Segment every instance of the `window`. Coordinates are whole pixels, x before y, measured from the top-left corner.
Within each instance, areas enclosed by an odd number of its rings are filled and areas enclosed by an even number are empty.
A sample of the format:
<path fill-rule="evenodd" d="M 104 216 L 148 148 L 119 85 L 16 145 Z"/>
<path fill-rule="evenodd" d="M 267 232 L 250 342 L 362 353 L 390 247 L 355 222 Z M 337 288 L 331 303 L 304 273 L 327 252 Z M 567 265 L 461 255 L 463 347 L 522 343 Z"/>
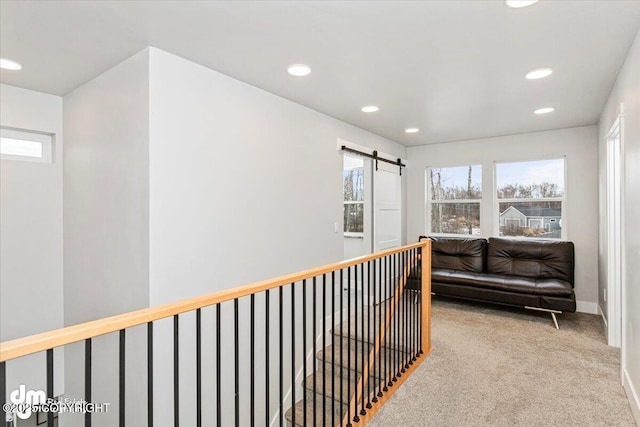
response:
<path fill-rule="evenodd" d="M 563 217 L 562 213 L 565 193 L 565 159 L 551 159 L 545 160 L 496 164 L 496 176 L 499 222 L 499 236 L 506 236 L 546 238 L 558 239 L 562 238 Z"/>
<path fill-rule="evenodd" d="M 344 156 L 343 182 L 344 204 L 344 234 L 348 236 L 360 236 L 364 234 L 364 163 L 363 159 L 349 156 Z"/>
<path fill-rule="evenodd" d="M 481 165 L 468 165 L 464 166 L 441 168 L 427 168 L 427 222 L 430 233 L 435 234 L 459 234 L 480 235 L 480 207 L 482 195 L 481 186 Z"/>
<path fill-rule="evenodd" d="M 18 160 L 50 163 L 52 158 L 52 135 L 38 133 L 5 128 L 0 128 L 0 152 L 3 160 Z"/>

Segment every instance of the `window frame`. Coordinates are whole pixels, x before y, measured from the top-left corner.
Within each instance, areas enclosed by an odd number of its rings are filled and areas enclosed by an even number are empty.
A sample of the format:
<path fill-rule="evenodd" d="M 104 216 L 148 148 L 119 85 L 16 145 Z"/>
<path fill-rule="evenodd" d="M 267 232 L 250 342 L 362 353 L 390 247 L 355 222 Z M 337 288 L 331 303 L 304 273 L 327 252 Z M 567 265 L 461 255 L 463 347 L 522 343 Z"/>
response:
<path fill-rule="evenodd" d="M 537 236 L 532 239 L 555 241 L 567 241 L 567 232 L 566 207 L 568 198 L 567 159 L 566 155 L 554 156 L 520 159 L 500 160 L 493 160 L 493 181 L 492 185 L 493 213 L 495 217 L 493 220 L 493 231 L 492 235 L 496 237 L 523 240 L 529 240 L 533 238 L 522 236 L 500 236 L 500 203 L 520 203 L 529 201 L 534 202 L 561 202 L 561 214 L 560 218 L 561 230 L 560 238 L 540 237 Z M 542 198 L 514 198 L 502 199 L 498 198 L 498 175 L 497 168 L 499 164 L 546 161 L 551 160 L 563 160 L 563 171 L 564 191 L 562 197 Z"/>
<path fill-rule="evenodd" d="M 3 160 L 22 161 L 26 162 L 43 163 L 53 163 L 53 153 L 54 135 L 47 133 L 7 127 L 2 126 L 0 129 L 0 138 L 8 138 L 26 141 L 39 142 L 42 147 L 42 156 L 40 157 L 25 156 L 0 153 L 0 158 Z"/>
<path fill-rule="evenodd" d="M 462 238 L 466 236 L 482 236 L 482 208 L 485 195 L 483 180 L 483 162 L 468 162 L 464 164 L 457 163 L 426 166 L 424 176 L 425 189 L 424 193 L 425 197 L 425 224 L 424 229 L 426 235 L 431 235 L 441 237 L 457 237 Z M 431 200 L 431 192 L 429 182 L 429 171 L 432 169 L 467 167 L 470 166 L 480 166 L 480 188 L 482 195 L 479 199 L 454 199 L 437 201 Z M 480 231 L 480 235 L 469 234 L 447 233 L 439 233 L 431 231 L 432 216 L 431 209 L 432 203 L 459 204 L 478 204 L 480 223 L 479 227 Z"/>

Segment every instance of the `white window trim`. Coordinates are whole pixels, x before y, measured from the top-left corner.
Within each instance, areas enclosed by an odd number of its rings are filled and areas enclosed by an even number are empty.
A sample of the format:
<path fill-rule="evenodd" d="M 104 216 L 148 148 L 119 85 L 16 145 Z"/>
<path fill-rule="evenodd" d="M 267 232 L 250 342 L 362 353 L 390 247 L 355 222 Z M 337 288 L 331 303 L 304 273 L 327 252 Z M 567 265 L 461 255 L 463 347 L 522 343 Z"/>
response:
<path fill-rule="evenodd" d="M 23 156 L 17 155 L 1 154 L 1 160 L 10 160 L 31 162 L 40 163 L 53 163 L 53 135 L 51 134 L 37 132 L 4 127 L 0 127 L 0 137 L 11 138 L 21 140 L 38 142 L 42 144 L 42 156 L 40 157 Z"/>

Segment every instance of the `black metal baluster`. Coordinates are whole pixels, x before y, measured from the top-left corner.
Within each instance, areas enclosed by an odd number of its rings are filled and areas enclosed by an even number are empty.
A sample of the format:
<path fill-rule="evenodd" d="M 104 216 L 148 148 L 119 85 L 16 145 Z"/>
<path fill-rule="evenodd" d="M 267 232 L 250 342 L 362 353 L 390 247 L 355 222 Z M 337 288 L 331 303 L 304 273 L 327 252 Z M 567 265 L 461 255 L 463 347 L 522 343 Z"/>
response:
<path fill-rule="evenodd" d="M 125 424 L 125 330 L 123 329 L 119 331 L 119 423 L 120 427 L 123 427 Z"/>
<path fill-rule="evenodd" d="M 343 348 L 344 336 L 343 332 L 344 318 L 344 312 L 343 303 L 344 295 L 343 272 L 341 268 L 339 277 L 340 281 L 339 285 L 340 289 L 339 304 L 340 302 L 340 336 L 339 340 L 340 352 L 339 362 L 340 376 L 340 388 L 339 392 L 340 400 L 340 409 L 341 407 L 340 415 L 342 419 L 343 397 L 343 376 L 344 372 L 343 365 L 344 358 L 343 357 Z M 335 426 L 335 423 L 332 425 Z"/>
<path fill-rule="evenodd" d="M 153 377 L 153 322 L 148 322 L 147 325 L 147 407 L 148 427 L 153 427 L 153 388 L 154 384 Z"/>
<path fill-rule="evenodd" d="M 424 289 L 424 284 L 422 283 L 421 274 L 419 278 L 420 282 L 420 291 L 417 292 L 418 297 L 417 302 L 417 317 L 418 317 L 416 325 L 417 327 L 417 353 L 418 357 L 423 353 L 422 346 L 422 293 Z M 421 247 L 418 252 L 422 254 L 421 257 L 426 255 Z M 421 266 L 421 260 L 417 264 Z"/>
<path fill-rule="evenodd" d="M 322 299 L 322 321 L 321 325 L 322 329 L 322 347 L 324 352 L 326 349 L 326 327 L 325 323 L 326 315 L 326 274 L 323 274 L 323 281 L 322 288 L 323 292 Z M 323 376 L 323 381 L 322 408 L 323 408 L 322 415 L 322 426 L 326 425 L 326 375 Z"/>
<path fill-rule="evenodd" d="M 417 289 L 413 291 L 413 361 L 415 362 L 418 358 L 418 350 L 420 347 L 418 340 L 418 333 L 419 329 L 418 324 L 419 319 L 418 314 L 418 297 L 420 294 Z M 420 249 L 415 249 L 416 256 L 415 257 L 415 264 L 412 270 L 418 273 L 418 263 L 420 259 L 419 257 L 420 253 Z M 417 275 L 416 278 L 417 281 Z"/>
<path fill-rule="evenodd" d="M 390 371 L 389 367 L 391 352 L 391 340 L 390 295 L 390 285 L 391 281 L 390 264 L 390 256 L 386 255 L 385 258 L 385 290 L 384 288 L 385 296 L 384 310 L 385 320 L 385 347 L 384 370 L 384 379 L 385 379 L 383 391 L 387 392 L 391 382 Z M 387 324 L 386 320 L 389 315 L 389 323 Z"/>
<path fill-rule="evenodd" d="M 401 337 L 402 329 L 402 321 L 403 317 L 402 302 L 403 293 L 401 288 L 402 276 L 402 262 L 403 254 L 398 252 L 397 263 L 397 272 L 398 282 L 397 286 L 398 298 L 398 320 L 397 327 L 398 325 L 397 334 L 397 376 L 399 379 L 402 375 L 402 335 Z"/>
<path fill-rule="evenodd" d="M 174 426 L 177 427 L 179 426 L 179 318 L 177 314 L 173 316 L 174 338 L 174 360 L 173 358 L 174 366 Z"/>
<path fill-rule="evenodd" d="M 86 403 L 91 403 L 92 399 L 92 340 L 93 339 L 89 338 L 85 340 L 85 382 L 84 384 L 85 388 L 84 393 Z M 85 427 L 91 427 L 91 412 L 87 411 L 84 416 L 84 421 Z"/>
<path fill-rule="evenodd" d="M 216 306 L 216 391 L 217 409 L 216 414 L 217 422 L 217 426 L 220 427 L 222 426 L 221 419 L 221 403 L 222 399 L 221 392 L 221 327 L 221 306 L 219 302 Z"/>
<path fill-rule="evenodd" d="M 375 259 L 372 270 L 371 261 L 367 262 L 368 277 L 367 282 L 367 355 L 367 365 L 368 369 L 367 388 L 367 409 L 372 409 L 371 400 L 371 379 L 375 380 L 375 358 L 373 364 L 371 364 L 371 324 L 372 320 L 371 315 L 371 309 L 372 299 L 371 290 L 372 274 L 375 281 Z M 375 319 L 375 309 L 374 311 L 374 321 Z"/>
<path fill-rule="evenodd" d="M 347 390 L 350 390 L 351 384 L 351 267 L 348 267 L 347 270 L 347 386 L 348 384 Z M 349 401 L 347 401 L 347 427 L 351 427 L 351 406 Z M 350 392 L 348 392 L 346 396 L 348 400 Z M 340 339 L 344 340 L 344 336 Z M 344 366 L 342 369 L 344 370 Z M 342 346 L 341 349 L 342 352 Z"/>
<path fill-rule="evenodd" d="M 399 374 L 398 367 L 399 356 L 398 352 L 399 344 L 399 339 L 398 335 L 399 329 L 399 318 L 400 314 L 399 309 L 400 308 L 399 301 L 399 282 L 400 284 L 399 275 L 399 267 L 398 269 L 399 261 L 399 256 L 396 252 L 394 255 L 394 299 L 395 303 L 394 314 L 394 364 L 393 362 L 394 376 L 393 381 L 397 383 Z"/>
<path fill-rule="evenodd" d="M 250 299 L 250 372 L 250 425 L 253 427 L 255 424 L 255 294 L 251 294 Z"/>
<path fill-rule="evenodd" d="M 401 281 L 402 291 L 402 298 L 401 302 L 402 306 L 401 331 L 400 339 L 401 339 L 400 347 L 401 349 L 401 372 L 404 373 L 406 372 L 405 366 L 406 360 L 406 342 L 407 334 L 406 319 L 407 315 L 406 298 L 406 281 Z M 405 274 L 407 258 L 407 253 L 402 251 L 401 256 L 401 278 L 404 278 Z"/>
<path fill-rule="evenodd" d="M 239 317 L 238 300 L 236 297 L 234 300 L 234 370 L 234 385 L 235 423 L 236 427 L 240 426 L 239 395 Z"/>
<path fill-rule="evenodd" d="M 4 405 L 7 403 L 6 398 L 6 362 L 2 361 L 4 362 L 0 362 L 0 405 L 2 405 L 1 413 L 2 415 L 2 420 L 6 420 L 6 415 L 7 413 Z"/>
<path fill-rule="evenodd" d="M 46 352 L 46 379 L 47 401 L 54 399 L 54 358 L 53 349 L 48 349 Z M 120 405 L 121 403 L 120 425 L 124 427 L 124 420 L 123 385 L 121 387 Z M 47 426 L 54 426 L 54 411 L 47 411 Z M 120 343 L 121 345 L 121 354 L 120 359 L 121 367 L 124 363 L 122 351 L 123 345 L 123 330 L 120 331 L 121 337 Z M 124 368 L 122 367 L 121 370 L 121 379 L 123 382 L 123 372 Z"/>
<path fill-rule="evenodd" d="M 355 291 L 354 310 L 354 333 L 352 338 L 350 335 L 349 340 L 354 339 L 354 399 L 358 398 L 357 397 L 358 389 L 358 358 L 359 354 L 358 349 L 358 286 L 358 267 L 357 264 L 354 268 Z M 358 414 L 357 403 L 357 399 L 355 405 L 353 421 L 358 422 L 360 419 Z"/>
<path fill-rule="evenodd" d="M 365 363 L 366 349 L 367 345 L 365 342 L 365 338 L 368 342 L 370 337 L 365 337 L 364 330 L 365 322 L 364 318 L 365 314 L 364 305 L 365 288 L 364 269 L 364 262 L 360 266 L 360 271 L 362 274 L 361 298 L 362 302 L 362 324 L 361 328 L 362 336 L 362 379 L 362 403 L 360 411 L 360 415 L 365 415 L 368 413 L 365 409 L 365 402 L 367 399 L 365 392 L 365 387 L 364 383 L 369 383 L 369 379 L 364 377 L 365 369 Z M 369 280 L 369 267 L 368 269 L 369 263 L 367 263 L 367 280 Z"/>
<path fill-rule="evenodd" d="M 292 426 L 296 426 L 295 419 L 296 412 L 295 409 L 295 404 L 296 400 L 295 391 L 296 387 L 295 380 L 295 283 L 291 283 L 291 385 L 291 393 L 292 397 L 291 401 L 292 405 L 292 423 L 291 421 Z"/>
<path fill-rule="evenodd" d="M 302 283 L 302 303 L 303 307 L 302 322 L 302 327 L 303 335 L 302 333 L 303 345 L 302 353 L 303 357 L 302 359 L 303 361 L 303 425 L 307 425 L 307 397 L 306 376 L 307 370 L 306 355 L 305 355 L 307 343 L 307 316 L 306 312 L 307 306 L 307 282 L 305 278 Z"/>
<path fill-rule="evenodd" d="M 280 427 L 284 426 L 283 425 L 284 414 L 283 399 L 283 361 L 284 357 L 283 352 L 283 286 L 280 286 L 279 289 L 279 423 Z"/>
<path fill-rule="evenodd" d="M 409 336 L 409 303 L 407 285 L 407 280 L 405 280 L 403 286 L 404 287 L 403 298 L 404 313 L 403 318 L 404 325 L 403 326 L 403 334 L 402 338 L 403 342 L 403 372 L 404 374 L 409 366 L 408 361 L 409 351 L 408 342 Z M 410 255 L 408 251 L 403 253 L 404 260 L 402 266 L 403 264 L 403 276 L 408 275 L 407 268 L 410 261 Z"/>
<path fill-rule="evenodd" d="M 201 364 L 201 310 L 199 307 L 196 311 L 196 423 L 198 427 L 202 426 L 202 383 L 201 379 L 202 375 Z"/>
<path fill-rule="evenodd" d="M 408 309 L 407 305 L 406 280 L 403 280 L 402 285 L 403 289 L 402 298 L 403 311 L 402 322 L 402 338 L 401 336 L 402 343 L 401 345 L 403 350 L 402 353 L 402 365 L 401 372 L 405 373 L 408 366 L 407 359 L 407 315 Z M 406 268 L 408 258 L 407 252 L 402 252 L 402 267 L 401 272 L 403 278 L 407 275 Z"/>
<path fill-rule="evenodd" d="M 331 425 L 332 427 L 336 425 L 335 418 L 335 350 L 336 352 L 335 343 L 335 275 L 335 271 L 332 271 L 331 278 L 331 345 L 332 351 L 331 356 L 332 360 L 331 361 L 332 365 L 331 374 Z"/>
<path fill-rule="evenodd" d="M 375 344 L 377 340 L 374 338 L 377 336 L 376 331 L 376 326 L 379 326 L 376 322 L 376 310 L 380 302 L 379 298 L 377 298 L 377 290 L 379 287 L 376 282 L 376 278 L 379 277 L 376 273 L 376 268 L 378 264 L 374 258 L 372 271 L 373 275 L 372 281 L 374 289 L 373 290 L 373 304 L 374 302 L 373 311 L 373 319 L 369 321 L 373 323 L 373 328 L 374 342 L 373 351 L 375 351 Z M 378 401 L 376 394 L 377 378 L 379 378 L 377 370 L 376 359 L 376 355 L 374 354 L 372 359 L 369 355 L 369 359 L 373 361 L 371 378 L 373 379 L 373 398 L 371 399 L 374 404 Z M 378 320 L 379 322 L 379 315 Z M 379 356 L 379 350 L 378 353 Z"/>
<path fill-rule="evenodd" d="M 266 290 L 265 293 L 265 426 L 268 426 L 270 423 L 270 398 L 269 394 L 270 386 L 270 382 L 269 373 L 270 369 L 269 362 L 269 350 L 270 318 L 269 320 L 270 313 L 269 294 L 270 290 Z"/>
<path fill-rule="evenodd" d="M 409 345 L 408 350 L 408 364 L 411 365 L 414 363 L 413 349 L 414 349 L 414 301 L 414 291 L 410 289 L 408 296 L 408 300 L 409 314 L 408 318 L 409 328 L 409 337 L 408 341 Z M 408 275 L 412 275 L 414 271 L 416 255 L 415 253 L 415 249 L 411 249 L 409 253 L 410 255 L 410 259 Z"/>
<path fill-rule="evenodd" d="M 382 388 L 384 380 L 383 371 L 383 363 L 382 359 L 383 353 L 383 347 L 382 336 L 385 319 L 383 316 L 383 293 L 384 279 L 383 268 L 384 258 L 380 258 L 378 264 L 378 276 L 380 283 L 377 285 L 378 289 L 378 344 L 379 342 L 378 351 L 378 378 L 377 382 L 378 388 L 377 397 L 382 397 Z"/>
<path fill-rule="evenodd" d="M 314 357 L 317 350 L 316 346 L 317 328 L 316 330 L 317 307 L 316 301 L 317 297 L 317 278 L 313 276 L 312 287 L 312 333 L 313 336 L 312 341 L 313 351 Z M 316 400 L 317 387 L 316 384 L 316 370 L 314 369 L 312 378 L 313 382 L 313 401 L 312 412 L 313 426 L 315 426 L 317 421 Z M 323 364 L 325 361 L 323 356 L 323 358 Z"/>

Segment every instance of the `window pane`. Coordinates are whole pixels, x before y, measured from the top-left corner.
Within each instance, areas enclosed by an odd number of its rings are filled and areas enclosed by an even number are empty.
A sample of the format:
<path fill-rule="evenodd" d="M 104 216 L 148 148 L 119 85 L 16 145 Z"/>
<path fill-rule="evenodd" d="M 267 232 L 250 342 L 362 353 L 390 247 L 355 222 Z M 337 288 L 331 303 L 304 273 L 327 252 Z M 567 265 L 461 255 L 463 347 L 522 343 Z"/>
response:
<path fill-rule="evenodd" d="M 480 235 L 480 203 L 431 203 L 431 233 L 467 234 Z"/>
<path fill-rule="evenodd" d="M 468 166 L 441 168 L 430 168 L 428 171 L 428 183 L 431 200 L 478 199 L 482 198 L 481 189 L 481 165 L 470 165 Z"/>
<path fill-rule="evenodd" d="M 344 232 L 363 233 L 364 231 L 364 208 L 363 210 L 364 204 L 362 203 L 344 203 Z"/>
<path fill-rule="evenodd" d="M 561 222 L 562 202 L 558 201 L 550 202 L 527 202 L 499 203 L 500 236 L 509 236 L 551 238 L 561 239 L 562 220 Z"/>
<path fill-rule="evenodd" d="M 42 142 L 3 137 L 0 140 L 0 150 L 1 154 L 10 155 L 32 157 L 41 158 L 43 154 L 42 151 Z"/>
<path fill-rule="evenodd" d="M 364 201 L 364 168 L 356 168 L 356 169 L 343 170 L 343 179 L 344 201 Z"/>
<path fill-rule="evenodd" d="M 497 192 L 498 198 L 504 199 L 521 198 L 543 198 L 564 197 L 564 159 L 547 160 L 510 163 L 500 163 L 496 165 Z"/>

